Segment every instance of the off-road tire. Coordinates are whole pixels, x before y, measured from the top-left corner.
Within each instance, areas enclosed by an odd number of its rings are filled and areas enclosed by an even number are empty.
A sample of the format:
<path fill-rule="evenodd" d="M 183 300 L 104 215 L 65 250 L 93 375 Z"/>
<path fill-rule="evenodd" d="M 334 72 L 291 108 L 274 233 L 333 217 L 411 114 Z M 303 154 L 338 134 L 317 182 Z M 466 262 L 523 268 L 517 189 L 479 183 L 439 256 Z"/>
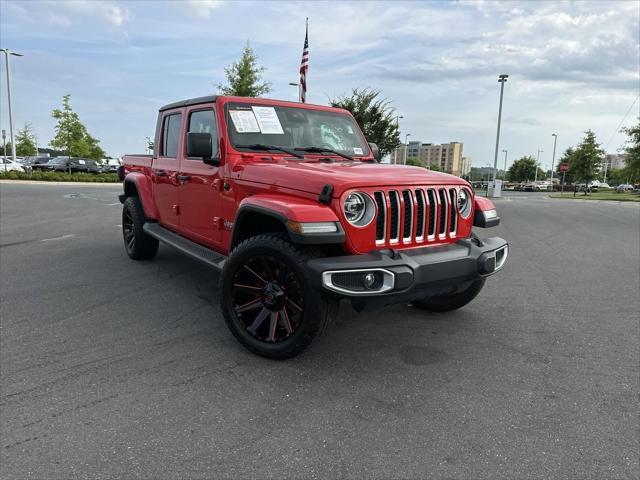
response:
<path fill-rule="evenodd" d="M 137 196 L 126 197 L 123 207 L 122 220 L 123 235 L 125 250 L 130 258 L 136 260 L 144 260 L 153 258 L 157 253 L 159 245 L 159 241 L 144 232 L 143 227 L 145 220 L 144 210 L 140 201 Z"/>
<path fill-rule="evenodd" d="M 273 359 L 285 359 L 293 357 L 304 351 L 325 329 L 328 324 L 336 315 L 338 302 L 316 290 L 312 286 L 305 268 L 307 261 L 320 255 L 318 251 L 308 248 L 304 248 L 290 242 L 285 234 L 270 233 L 254 236 L 244 241 L 234 248 L 224 265 L 220 278 L 220 304 L 227 326 L 238 341 L 250 351 L 256 354 Z M 236 302 L 238 289 L 235 285 L 240 271 L 244 272 L 244 266 L 260 258 L 267 258 L 287 271 L 297 283 L 296 293 L 302 300 L 302 312 L 298 314 L 295 330 L 280 341 L 259 339 L 255 331 L 251 332 L 240 315 L 236 313 L 238 308 Z M 279 332 L 284 327 L 276 321 Z M 276 272 L 269 272 L 272 278 L 277 277 Z M 256 309 L 262 309 L 265 305 L 261 303 Z M 292 326 L 287 316 L 287 323 Z M 256 292 L 257 298 L 262 298 Z M 257 279 L 256 284 L 261 284 Z"/>
<path fill-rule="evenodd" d="M 413 306 L 426 310 L 436 312 L 446 312 L 458 309 L 466 305 L 476 297 L 482 289 L 485 283 L 485 279 L 481 278 L 472 282 L 468 287 L 461 291 L 453 294 L 444 295 L 429 297 L 411 302 Z"/>

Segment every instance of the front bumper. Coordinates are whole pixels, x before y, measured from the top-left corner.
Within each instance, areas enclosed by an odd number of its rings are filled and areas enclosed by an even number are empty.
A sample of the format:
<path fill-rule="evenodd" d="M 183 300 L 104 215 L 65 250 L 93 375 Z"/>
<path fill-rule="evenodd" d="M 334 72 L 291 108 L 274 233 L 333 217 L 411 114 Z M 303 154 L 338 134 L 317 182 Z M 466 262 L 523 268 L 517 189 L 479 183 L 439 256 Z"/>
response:
<path fill-rule="evenodd" d="M 464 239 L 452 244 L 405 250 L 379 250 L 363 255 L 321 258 L 310 260 L 307 264 L 314 286 L 318 289 L 337 296 L 368 301 L 375 299 L 377 304 L 390 304 L 440 294 L 453 293 L 467 286 L 470 282 L 496 273 L 505 265 L 508 254 L 508 244 L 503 238 L 495 237 L 480 240 L 474 237 L 469 239 Z M 368 273 L 374 275 L 377 280 L 367 288 L 363 277 Z"/>

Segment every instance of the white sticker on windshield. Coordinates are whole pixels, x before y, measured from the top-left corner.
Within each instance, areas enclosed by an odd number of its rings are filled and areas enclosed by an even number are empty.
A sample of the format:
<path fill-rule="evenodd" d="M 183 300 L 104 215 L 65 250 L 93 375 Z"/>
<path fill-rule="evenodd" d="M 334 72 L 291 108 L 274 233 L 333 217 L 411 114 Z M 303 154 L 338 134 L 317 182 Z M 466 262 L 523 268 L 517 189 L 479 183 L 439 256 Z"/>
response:
<path fill-rule="evenodd" d="M 238 133 L 259 133 L 260 129 L 253 111 L 249 110 L 230 110 L 229 112 L 235 128 Z"/>
<path fill-rule="evenodd" d="M 257 120 L 260 129 L 263 134 L 284 134 L 282 127 L 274 107 L 269 107 L 251 106 Z"/>
<path fill-rule="evenodd" d="M 79 164 L 84 165 L 85 165 L 85 160 L 79 159 L 78 162 L 79 160 Z"/>
<path fill-rule="evenodd" d="M 353 148 L 354 154 L 358 155 L 362 155 L 363 154 L 363 150 L 361 148 L 355 147 Z"/>

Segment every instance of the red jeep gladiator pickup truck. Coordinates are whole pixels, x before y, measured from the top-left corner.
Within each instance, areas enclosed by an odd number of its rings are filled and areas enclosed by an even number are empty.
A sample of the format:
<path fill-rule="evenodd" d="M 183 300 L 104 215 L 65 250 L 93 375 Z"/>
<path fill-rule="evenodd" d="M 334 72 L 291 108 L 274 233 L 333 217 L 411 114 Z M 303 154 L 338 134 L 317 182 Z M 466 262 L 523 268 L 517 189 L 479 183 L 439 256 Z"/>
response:
<path fill-rule="evenodd" d="M 305 350 L 335 314 L 340 298 L 350 299 L 356 309 L 405 302 L 430 311 L 449 311 L 466 305 L 481 291 L 486 278 L 504 267 L 508 251 L 507 242 L 497 237 L 481 239 L 472 233 L 472 227 L 492 227 L 500 222 L 494 206 L 487 198 L 475 197 L 469 183 L 457 177 L 417 167 L 380 164 L 378 146 L 367 141 L 349 111 L 330 107 L 255 98 L 212 96 L 179 101 L 162 107 L 158 113 L 154 155 L 126 155 L 121 173 L 124 187 L 122 228 L 126 253 L 135 261 L 155 257 L 160 241 L 220 271 L 220 298 L 222 313 L 231 332 L 250 351 L 271 358 L 288 358 Z"/>

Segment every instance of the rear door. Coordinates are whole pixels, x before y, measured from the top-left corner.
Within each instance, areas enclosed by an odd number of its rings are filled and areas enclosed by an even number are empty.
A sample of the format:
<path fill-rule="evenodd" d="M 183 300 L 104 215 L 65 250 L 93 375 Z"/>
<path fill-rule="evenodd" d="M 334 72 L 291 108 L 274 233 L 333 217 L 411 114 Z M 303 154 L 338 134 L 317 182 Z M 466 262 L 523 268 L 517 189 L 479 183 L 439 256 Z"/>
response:
<path fill-rule="evenodd" d="M 213 105 L 205 107 L 201 105 L 186 111 L 186 131 L 183 139 L 184 147 L 182 151 L 184 155 L 180 164 L 180 173 L 178 178 L 181 182 L 179 198 L 182 209 L 181 220 L 181 228 L 183 233 L 198 242 L 215 248 L 220 245 L 221 215 L 221 205 L 220 198 L 222 185 L 220 168 L 203 163 L 202 158 L 191 158 L 187 156 L 186 147 L 186 137 L 188 132 L 210 133 L 212 137 L 213 155 L 218 157 L 218 133 Z"/>
<path fill-rule="evenodd" d="M 178 200 L 178 193 L 179 181 L 177 177 L 179 169 L 179 154 L 183 146 L 181 131 L 182 131 L 183 115 L 181 110 L 164 111 L 160 130 L 158 156 L 153 160 L 151 176 L 152 177 L 153 193 L 159 218 L 159 222 L 163 225 L 176 230 L 179 228 L 179 223 L 180 208 Z"/>

